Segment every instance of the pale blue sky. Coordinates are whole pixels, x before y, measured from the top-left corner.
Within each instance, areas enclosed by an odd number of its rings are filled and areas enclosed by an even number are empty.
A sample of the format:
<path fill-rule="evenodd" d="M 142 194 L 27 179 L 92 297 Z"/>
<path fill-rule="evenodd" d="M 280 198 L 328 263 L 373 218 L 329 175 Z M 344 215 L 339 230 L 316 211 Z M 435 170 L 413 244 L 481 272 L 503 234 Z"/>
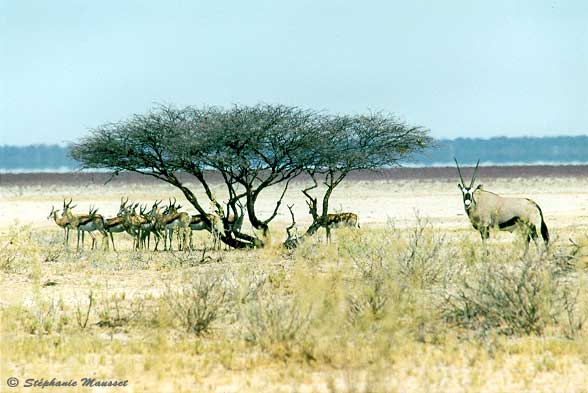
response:
<path fill-rule="evenodd" d="M 395 113 L 410 123 L 429 127 L 436 138 L 468 137 L 569 135 L 588 134 L 588 2 L 584 0 L 554 1 L 275 1 L 38 1 L 0 0 L 0 144 L 59 143 L 78 139 L 91 127 L 147 110 L 155 103 L 213 105 L 280 103 L 340 113 L 356 113 L 375 109 Z"/>

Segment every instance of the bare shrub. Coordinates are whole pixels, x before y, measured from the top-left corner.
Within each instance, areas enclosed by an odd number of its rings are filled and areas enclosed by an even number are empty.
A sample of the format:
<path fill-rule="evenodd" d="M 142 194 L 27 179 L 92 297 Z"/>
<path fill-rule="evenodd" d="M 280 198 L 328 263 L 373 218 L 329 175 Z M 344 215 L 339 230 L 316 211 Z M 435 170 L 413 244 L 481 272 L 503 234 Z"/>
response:
<path fill-rule="evenodd" d="M 209 275 L 208 276 L 198 275 L 191 281 L 187 287 L 179 290 L 174 290 L 169 284 L 164 295 L 165 301 L 180 324 L 187 331 L 199 335 L 203 334 L 209 330 L 212 323 L 220 317 L 226 310 L 228 301 L 227 290 L 221 275 Z"/>
<path fill-rule="evenodd" d="M 311 315 L 311 309 L 304 310 L 295 299 L 278 297 L 278 296 L 267 294 L 258 295 L 256 301 L 251 302 L 245 310 L 245 326 L 246 332 L 245 339 L 250 342 L 257 344 L 263 349 L 277 356 L 289 356 L 300 343 L 306 332 L 309 326 Z"/>
<path fill-rule="evenodd" d="M 392 270 L 390 264 L 385 260 L 385 256 L 380 252 L 374 250 L 370 253 L 372 257 L 364 259 L 354 258 L 354 268 L 360 275 L 360 281 L 359 289 L 347 296 L 348 312 L 348 318 L 351 323 L 355 324 L 367 316 L 371 319 L 379 320 L 383 316 L 386 305 L 389 300 L 389 288 L 391 281 Z"/>
<path fill-rule="evenodd" d="M 94 305 L 94 296 L 91 290 L 88 296 L 88 305 L 84 308 L 78 303 L 75 310 L 75 315 L 78 326 L 82 329 L 85 329 L 87 325 L 89 319 L 90 313 Z"/>
<path fill-rule="evenodd" d="M 38 258 L 36 244 L 32 238 L 32 232 L 30 227 L 21 225 L 15 225 L 10 227 L 8 233 L 0 242 L 0 270 L 7 273 L 15 273 L 20 272 L 29 268 L 31 264 L 31 260 Z"/>
<path fill-rule="evenodd" d="M 405 284 L 421 289 L 427 289 L 434 285 L 447 282 L 455 272 L 455 266 L 454 262 L 458 254 L 449 246 L 446 236 L 435 231 L 429 221 L 423 219 L 417 214 L 415 227 L 408 234 L 408 242 L 406 248 L 401 251 L 398 260 L 398 270 L 399 278 L 406 281 Z"/>
<path fill-rule="evenodd" d="M 53 301 L 43 301 L 36 304 L 34 308 L 25 312 L 21 316 L 21 321 L 26 332 L 33 334 L 44 335 L 63 331 L 64 327 L 69 324 L 69 319 L 62 303 L 57 303 Z"/>
<path fill-rule="evenodd" d="M 566 288 L 562 293 L 560 298 L 561 302 L 561 308 L 563 316 L 563 321 L 559 323 L 563 324 L 563 330 L 564 334 L 567 338 L 572 339 L 576 337 L 585 325 L 585 323 L 588 318 L 588 314 L 579 310 L 578 298 L 580 290 L 578 288 L 574 293 L 570 288 Z"/>
<path fill-rule="evenodd" d="M 348 295 L 347 299 L 348 307 L 348 318 L 351 323 L 355 324 L 368 315 L 371 319 L 379 320 L 383 317 L 385 308 L 389 300 L 389 294 L 386 287 L 386 283 L 383 277 L 377 277 L 364 284 L 358 293 Z"/>
<path fill-rule="evenodd" d="M 124 292 L 120 294 L 115 294 L 98 305 L 98 319 L 97 326 L 113 328 L 124 326 L 131 322 L 139 320 L 143 316 L 144 306 L 144 299 L 136 298 L 131 300 L 127 298 Z M 92 295 L 90 295 L 90 301 L 92 301 Z"/>
<path fill-rule="evenodd" d="M 470 277 L 465 279 L 460 287 L 447 293 L 442 304 L 442 312 L 446 320 L 471 329 L 480 330 L 495 330 L 502 334 L 510 335 L 515 334 L 534 334 L 541 335 L 550 319 L 555 297 L 555 283 L 553 275 L 546 263 L 540 259 L 528 259 L 516 265 L 498 264 L 489 264 L 471 272 Z"/>
<path fill-rule="evenodd" d="M 236 305 L 243 305 L 255 300 L 260 292 L 268 281 L 268 275 L 263 272 L 258 272 L 253 270 L 251 271 L 246 271 L 239 274 L 228 274 L 225 278 L 225 284 L 230 294 L 231 301 Z"/>

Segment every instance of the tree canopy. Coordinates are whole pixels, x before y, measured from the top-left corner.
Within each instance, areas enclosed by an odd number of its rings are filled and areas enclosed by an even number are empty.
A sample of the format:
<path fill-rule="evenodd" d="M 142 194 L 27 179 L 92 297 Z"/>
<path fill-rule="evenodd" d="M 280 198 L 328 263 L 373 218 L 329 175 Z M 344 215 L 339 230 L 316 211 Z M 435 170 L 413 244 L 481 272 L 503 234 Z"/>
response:
<path fill-rule="evenodd" d="M 144 114 L 137 114 L 128 119 L 99 126 L 91 130 L 89 135 L 71 146 L 71 156 L 86 168 L 106 168 L 114 172 L 131 171 L 153 176 L 178 187 L 200 214 L 208 213 L 203 207 L 211 204 L 226 224 L 220 240 L 234 247 L 263 246 L 263 237 L 234 230 L 227 222 L 229 214 L 239 214 L 236 206 L 243 201 L 247 209 L 247 216 L 252 227 L 267 235 L 269 224 L 276 216 L 291 180 L 302 174 L 310 175 L 315 184 L 318 177 L 324 178 L 328 193 L 323 196 L 322 216 L 326 216 L 331 192 L 351 171 L 382 168 L 398 165 L 399 160 L 430 145 L 432 141 L 426 129 L 405 124 L 394 117 L 380 113 L 353 116 L 328 114 L 284 105 L 235 106 L 228 108 L 210 107 L 199 108 L 190 106 L 183 108 L 160 106 Z M 258 216 L 256 203 L 262 191 L 278 184 L 282 191 L 269 217 Z M 220 174 L 224 180 L 228 197 L 227 210 L 210 189 L 210 170 Z M 180 172 L 191 174 L 205 191 L 209 203 L 203 203 L 179 177 Z"/>

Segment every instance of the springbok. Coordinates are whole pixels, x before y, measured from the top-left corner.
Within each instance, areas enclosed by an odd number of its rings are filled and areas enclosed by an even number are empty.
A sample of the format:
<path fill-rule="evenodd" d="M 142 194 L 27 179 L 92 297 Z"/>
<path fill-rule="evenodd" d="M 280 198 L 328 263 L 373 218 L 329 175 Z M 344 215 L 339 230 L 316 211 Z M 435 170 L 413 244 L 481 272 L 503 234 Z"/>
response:
<path fill-rule="evenodd" d="M 116 251 L 115 245 L 113 237 L 113 233 L 120 233 L 126 231 L 125 222 L 125 218 L 118 216 L 111 218 L 106 218 L 104 222 L 104 228 L 106 232 L 110 237 L 111 243 L 112 241 L 113 250 Z M 108 238 L 106 243 L 108 246 Z"/>
<path fill-rule="evenodd" d="M 344 212 L 340 213 L 328 213 L 325 220 L 320 221 L 320 226 L 324 227 L 326 231 L 327 242 L 331 242 L 331 229 L 342 228 L 340 227 L 356 228 L 360 228 L 357 214 L 349 212 Z M 317 213 L 316 204 L 311 201 L 306 201 L 309 208 L 309 213 L 314 217 L 320 217 Z"/>
<path fill-rule="evenodd" d="M 496 228 L 500 230 L 512 232 L 517 228 L 522 229 L 526 240 L 526 251 L 531 238 L 535 243 L 539 249 L 538 241 L 539 229 L 546 248 L 549 242 L 549 234 L 540 206 L 529 198 L 506 198 L 485 190 L 481 184 L 474 188 L 480 160 L 478 160 L 469 185 L 466 185 L 456 158 L 454 157 L 461 182 L 458 186 L 462 193 L 465 210 L 473 227 L 480 232 L 484 247 L 486 247 L 486 241 L 489 237 L 490 228 Z"/>
<path fill-rule="evenodd" d="M 331 240 L 331 229 L 342 228 L 340 227 L 356 228 L 360 228 L 357 214 L 349 212 L 345 212 L 343 213 L 327 214 L 326 222 L 323 226 L 325 227 L 326 231 L 327 241 L 330 242 Z"/>
<path fill-rule="evenodd" d="M 146 246 L 149 251 L 150 247 L 150 242 L 151 234 L 153 234 L 155 238 L 155 250 L 157 250 L 157 247 L 161 238 L 160 229 L 158 223 L 157 218 L 159 214 L 159 204 L 163 201 L 155 201 L 150 211 L 145 213 L 146 208 L 140 207 L 140 216 L 144 218 L 145 222 L 141 224 L 140 229 L 140 236 L 141 244 L 144 249 L 145 245 L 145 240 L 147 240 Z"/>
<path fill-rule="evenodd" d="M 126 201 L 121 199 L 121 203 L 117 217 L 123 218 L 123 225 L 127 233 L 129 233 L 133 238 L 133 249 L 139 249 L 140 245 L 141 235 L 141 229 L 142 225 L 148 221 L 143 217 L 136 213 L 136 208 L 140 205 L 137 203 L 133 205 L 125 206 L 128 201 L 128 197 Z"/>
<path fill-rule="evenodd" d="M 178 212 L 182 205 L 176 205 L 176 201 L 174 197 L 174 202 L 169 201 L 169 204 L 163 213 L 163 215 L 159 217 L 158 225 L 164 230 L 164 250 L 167 250 L 167 239 L 169 236 L 169 251 L 173 250 L 172 243 L 172 237 L 174 229 L 178 228 L 179 234 L 179 241 L 178 250 L 186 249 L 187 243 L 187 231 L 190 230 L 190 226 L 191 218 L 189 214 L 185 212 Z"/>
<path fill-rule="evenodd" d="M 92 232 L 99 231 L 107 239 L 107 233 L 104 227 L 104 220 L 102 216 L 96 213 L 98 209 L 90 209 L 89 214 L 85 215 L 73 215 L 73 209 L 77 205 L 71 206 L 72 199 L 70 202 L 64 205 L 64 209 L 62 213 L 71 223 L 71 227 L 77 229 L 77 250 L 79 250 L 80 235 L 81 233 L 82 245 L 82 250 L 84 245 L 85 232 L 88 232 L 92 239 L 92 245 L 91 249 L 95 249 L 96 239 Z"/>
<path fill-rule="evenodd" d="M 209 228 L 205 223 L 202 214 L 191 215 L 190 230 L 191 228 L 190 237 L 190 248 L 193 249 L 193 244 L 192 237 L 193 231 L 207 230 L 213 235 L 213 249 L 219 250 L 221 246 L 220 239 L 221 234 L 224 232 L 223 220 L 218 214 L 206 214 L 212 224 L 212 228 Z M 230 237 L 235 232 L 240 232 L 242 227 L 245 214 L 244 213 L 245 209 L 241 202 L 237 201 L 236 205 L 238 206 L 240 211 L 231 212 L 231 208 L 229 204 L 226 204 L 226 210 L 227 214 L 224 221 L 229 235 Z"/>
<path fill-rule="evenodd" d="M 71 228 L 71 224 L 68 218 L 62 214 L 58 218 L 58 209 L 57 211 L 53 205 L 51 211 L 46 219 L 53 219 L 55 223 L 59 226 L 64 229 L 64 244 L 67 248 L 69 244 L 69 232 Z M 64 199 L 64 208 L 66 203 Z"/>
<path fill-rule="evenodd" d="M 213 236 L 213 249 L 217 249 L 218 243 L 218 239 L 223 227 L 222 225 L 222 221 L 218 215 L 214 214 L 207 214 L 208 219 L 210 220 L 213 226 L 210 229 L 206 224 L 202 214 L 199 214 L 190 216 L 190 221 L 189 226 L 190 230 L 189 241 L 189 245 L 190 249 L 193 249 L 193 231 L 207 230 L 210 231 Z"/>

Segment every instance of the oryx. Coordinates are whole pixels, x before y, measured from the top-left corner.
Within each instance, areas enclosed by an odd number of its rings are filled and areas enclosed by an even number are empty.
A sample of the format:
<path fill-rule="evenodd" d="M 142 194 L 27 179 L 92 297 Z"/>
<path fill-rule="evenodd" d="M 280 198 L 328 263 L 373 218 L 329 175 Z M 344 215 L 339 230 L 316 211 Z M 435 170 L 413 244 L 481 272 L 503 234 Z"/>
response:
<path fill-rule="evenodd" d="M 533 200 L 525 198 L 506 198 L 485 190 L 481 184 L 473 189 L 479 166 L 479 160 L 475 167 L 473 175 L 469 185 L 465 183 L 456 158 L 454 157 L 461 182 L 458 186 L 462 193 L 465 210 L 474 228 L 478 230 L 485 247 L 485 240 L 489 238 L 489 232 L 491 228 L 512 232 L 517 228 L 521 229 L 526 240 L 526 248 L 531 238 L 539 248 L 538 241 L 539 232 L 547 248 L 549 240 L 548 228 L 545 223 L 541 209 Z"/>

